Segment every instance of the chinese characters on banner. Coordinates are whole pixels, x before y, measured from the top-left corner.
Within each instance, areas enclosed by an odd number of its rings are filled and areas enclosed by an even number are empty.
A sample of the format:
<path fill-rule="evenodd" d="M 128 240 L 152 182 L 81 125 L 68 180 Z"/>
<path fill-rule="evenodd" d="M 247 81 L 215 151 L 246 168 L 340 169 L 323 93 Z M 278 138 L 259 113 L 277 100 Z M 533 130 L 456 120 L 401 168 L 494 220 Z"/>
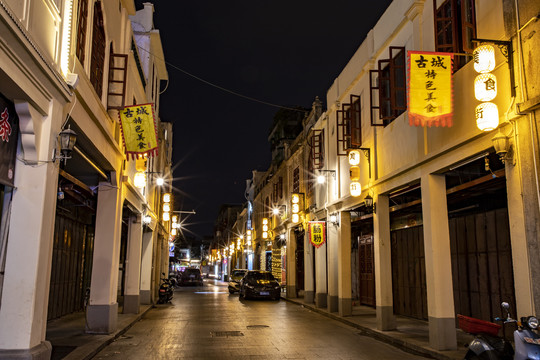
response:
<path fill-rule="evenodd" d="M 0 96 L 0 184 L 2 184 L 14 187 L 14 178 L 16 154 L 18 140 L 19 120 L 13 104 L 1 95 Z"/>
<path fill-rule="evenodd" d="M 322 221 L 309 221 L 308 224 L 308 234 L 310 242 L 317 248 L 318 248 L 324 244 L 326 240 L 326 222 Z"/>
<path fill-rule="evenodd" d="M 136 105 L 124 107 L 119 113 L 121 127 L 122 131 L 123 139 L 127 157 L 131 155 L 133 159 L 140 155 L 146 154 L 149 156 L 156 156 L 158 151 L 157 134 L 157 127 L 154 117 L 153 104 L 148 104 Z"/>
<path fill-rule="evenodd" d="M 433 52 L 408 51 L 409 65 L 408 99 L 409 119 L 410 126 L 434 126 L 451 127 L 453 114 L 453 87 L 452 68 L 453 54 L 449 53 Z"/>

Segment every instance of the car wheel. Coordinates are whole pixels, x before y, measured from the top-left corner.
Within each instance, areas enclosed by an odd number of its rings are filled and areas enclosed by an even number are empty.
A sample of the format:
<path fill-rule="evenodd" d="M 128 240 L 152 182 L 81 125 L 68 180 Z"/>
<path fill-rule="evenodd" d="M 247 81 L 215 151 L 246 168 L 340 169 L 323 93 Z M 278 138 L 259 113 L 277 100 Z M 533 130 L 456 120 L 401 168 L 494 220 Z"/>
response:
<path fill-rule="evenodd" d="M 229 290 L 229 293 L 232 294 L 235 292 L 233 290 Z"/>

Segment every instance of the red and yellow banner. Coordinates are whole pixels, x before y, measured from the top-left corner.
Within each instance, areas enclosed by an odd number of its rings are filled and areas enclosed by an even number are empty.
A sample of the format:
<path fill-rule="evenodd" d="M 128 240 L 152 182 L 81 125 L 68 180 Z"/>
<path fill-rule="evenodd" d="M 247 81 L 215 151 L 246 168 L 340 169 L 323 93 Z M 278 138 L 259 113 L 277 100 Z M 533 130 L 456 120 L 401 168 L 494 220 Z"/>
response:
<path fill-rule="evenodd" d="M 138 155 L 156 156 L 158 151 L 158 145 L 157 126 L 155 121 L 152 103 L 124 107 L 119 113 L 121 127 L 124 145 L 126 150 L 127 158 L 130 156 L 135 159 Z"/>
<path fill-rule="evenodd" d="M 451 127 L 453 114 L 453 87 L 452 68 L 453 54 L 449 53 L 433 52 L 408 51 L 408 100 L 409 120 L 410 126 L 434 126 Z"/>
<path fill-rule="evenodd" d="M 308 224 L 308 234 L 309 240 L 317 249 L 324 244 L 326 240 L 326 222 L 322 221 L 309 221 Z"/>

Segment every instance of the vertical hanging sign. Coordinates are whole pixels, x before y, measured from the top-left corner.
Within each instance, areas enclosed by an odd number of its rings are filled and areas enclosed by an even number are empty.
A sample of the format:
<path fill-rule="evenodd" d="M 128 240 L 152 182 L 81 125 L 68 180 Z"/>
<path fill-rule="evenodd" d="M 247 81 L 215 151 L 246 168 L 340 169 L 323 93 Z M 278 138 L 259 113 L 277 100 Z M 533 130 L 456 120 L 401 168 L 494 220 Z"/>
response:
<path fill-rule="evenodd" d="M 449 53 L 433 52 L 408 51 L 408 100 L 409 120 L 410 126 L 432 126 L 451 127 L 453 114 L 453 85 L 452 70 L 453 54 Z"/>
<path fill-rule="evenodd" d="M 19 122 L 13 103 L 12 103 L 1 95 L 0 96 L 0 184 L 2 184 L 14 187 L 15 164 L 18 138 Z"/>
<path fill-rule="evenodd" d="M 119 111 L 120 122 L 121 126 L 124 145 L 128 159 L 130 155 L 134 159 L 139 155 L 156 156 L 158 151 L 157 133 L 157 129 L 152 103 L 146 104 L 128 106 Z"/>
<path fill-rule="evenodd" d="M 322 221 L 309 221 L 308 224 L 308 232 L 309 240 L 317 249 L 324 244 L 326 240 L 326 222 Z"/>

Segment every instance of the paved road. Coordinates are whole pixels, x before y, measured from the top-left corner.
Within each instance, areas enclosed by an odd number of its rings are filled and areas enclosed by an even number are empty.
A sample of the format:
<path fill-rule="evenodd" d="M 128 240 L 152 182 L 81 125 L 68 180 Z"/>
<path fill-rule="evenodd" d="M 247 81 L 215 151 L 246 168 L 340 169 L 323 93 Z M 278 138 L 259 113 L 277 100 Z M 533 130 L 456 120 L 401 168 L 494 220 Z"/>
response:
<path fill-rule="evenodd" d="M 120 338 L 101 351 L 94 359 L 274 359 L 351 359 L 398 360 L 420 359 L 424 358 L 407 353 L 389 345 L 359 334 L 357 330 L 341 323 L 284 300 L 276 301 L 265 301 L 239 300 L 238 294 L 230 295 L 224 283 L 205 280 L 205 287 L 180 288 L 176 291 L 172 304 L 160 305 L 150 311 Z"/>

